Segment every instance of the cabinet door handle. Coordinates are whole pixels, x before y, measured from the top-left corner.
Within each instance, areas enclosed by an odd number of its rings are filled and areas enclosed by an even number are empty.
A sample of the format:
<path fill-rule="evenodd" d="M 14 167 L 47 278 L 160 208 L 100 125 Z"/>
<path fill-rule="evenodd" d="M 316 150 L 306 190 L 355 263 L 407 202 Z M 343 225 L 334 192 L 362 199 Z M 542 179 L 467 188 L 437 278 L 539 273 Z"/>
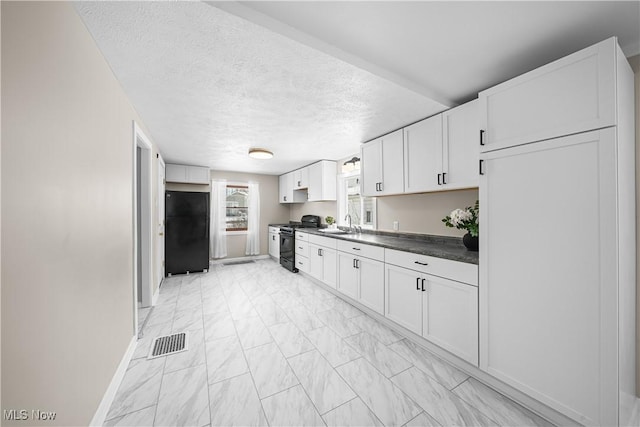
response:
<path fill-rule="evenodd" d="M 273 235 L 272 238 L 272 240 L 275 240 L 275 235 Z"/>
<path fill-rule="evenodd" d="M 483 164 L 484 160 L 480 159 L 482 160 L 479 160 L 479 175 L 484 175 L 483 168 Z"/>
<path fill-rule="evenodd" d="M 421 288 L 422 292 L 425 292 L 425 288 L 424 286 L 425 280 L 423 277 L 421 280 Z"/>
<path fill-rule="evenodd" d="M 383 182 L 380 182 L 380 191 L 383 191 Z"/>
<path fill-rule="evenodd" d="M 442 175 L 442 183 L 443 185 L 446 184 L 446 173 L 443 172 Z"/>
<path fill-rule="evenodd" d="M 287 201 L 287 196 L 284 196 L 284 201 Z"/>
<path fill-rule="evenodd" d="M 441 173 L 438 173 L 437 177 L 437 181 L 438 185 L 441 185 Z"/>
<path fill-rule="evenodd" d="M 420 290 L 420 279 L 418 276 L 416 279 L 416 290 Z"/>
<path fill-rule="evenodd" d="M 356 268 L 355 261 L 356 263 L 356 259 L 353 259 L 352 262 L 352 267 L 355 268 Z"/>
<path fill-rule="evenodd" d="M 356 259 L 355 260 L 356 269 L 359 269 L 359 261 L 360 260 Z"/>
<path fill-rule="evenodd" d="M 415 264 L 424 265 L 422 266 L 427 266 L 428 264 L 429 263 L 425 263 L 418 261 L 414 261 Z"/>
<path fill-rule="evenodd" d="M 484 135 L 485 131 L 486 130 L 480 129 L 479 133 L 480 139 L 480 145 L 483 146 L 485 145 L 484 139 Z"/>

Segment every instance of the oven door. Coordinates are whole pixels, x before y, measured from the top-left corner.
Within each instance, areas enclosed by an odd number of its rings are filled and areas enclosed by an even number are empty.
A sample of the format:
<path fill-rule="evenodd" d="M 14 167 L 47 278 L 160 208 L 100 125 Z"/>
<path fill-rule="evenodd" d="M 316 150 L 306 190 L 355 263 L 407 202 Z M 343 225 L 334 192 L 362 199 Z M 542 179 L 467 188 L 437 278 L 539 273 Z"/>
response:
<path fill-rule="evenodd" d="M 293 233 L 281 232 L 280 235 L 280 261 L 281 265 L 291 271 L 295 271 L 295 262 L 294 258 L 295 254 L 295 238 Z"/>

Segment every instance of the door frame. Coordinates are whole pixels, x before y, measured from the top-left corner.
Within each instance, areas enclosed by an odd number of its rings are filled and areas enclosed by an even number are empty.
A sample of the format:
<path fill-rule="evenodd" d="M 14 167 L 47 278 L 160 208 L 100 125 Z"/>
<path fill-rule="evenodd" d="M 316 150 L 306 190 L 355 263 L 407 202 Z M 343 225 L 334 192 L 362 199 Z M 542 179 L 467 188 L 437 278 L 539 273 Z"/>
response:
<path fill-rule="evenodd" d="M 133 142 L 132 146 L 133 158 L 132 200 L 133 204 L 133 284 L 134 336 L 138 335 L 138 294 L 137 289 L 138 267 L 137 254 L 139 244 L 141 251 L 141 272 L 142 284 L 141 307 L 151 306 L 153 293 L 152 286 L 153 278 L 151 257 L 152 239 L 152 179 L 151 175 L 152 165 L 152 144 L 137 123 L 133 120 Z M 141 191 L 141 213 L 140 218 L 141 238 L 138 242 L 137 199 L 137 183 L 138 179 L 137 160 L 137 148 L 141 149 L 140 183 Z"/>
<path fill-rule="evenodd" d="M 156 249 L 158 281 L 158 288 L 159 290 L 165 275 L 164 266 L 164 261 L 165 253 L 164 249 L 165 229 L 165 220 L 164 215 L 165 210 L 160 208 L 165 204 L 166 172 L 165 167 L 166 165 L 161 155 L 158 152 L 157 157 L 157 169 L 158 191 L 157 199 L 158 229 L 158 244 Z M 161 216 L 160 213 L 164 214 Z"/>

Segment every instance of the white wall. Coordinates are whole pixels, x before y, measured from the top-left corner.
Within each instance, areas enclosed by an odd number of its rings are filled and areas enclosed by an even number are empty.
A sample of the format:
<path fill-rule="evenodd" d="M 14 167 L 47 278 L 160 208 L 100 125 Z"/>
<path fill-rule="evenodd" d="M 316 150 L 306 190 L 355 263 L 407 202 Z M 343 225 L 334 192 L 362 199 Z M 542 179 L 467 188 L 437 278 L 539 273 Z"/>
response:
<path fill-rule="evenodd" d="M 133 335 L 133 121 L 141 121 L 79 17 L 68 2 L 1 2 L 2 56 L 2 226 L 1 246 L 2 264 L 2 409 L 24 408 L 57 411 L 56 420 L 45 425 L 87 425 L 93 416 Z"/>

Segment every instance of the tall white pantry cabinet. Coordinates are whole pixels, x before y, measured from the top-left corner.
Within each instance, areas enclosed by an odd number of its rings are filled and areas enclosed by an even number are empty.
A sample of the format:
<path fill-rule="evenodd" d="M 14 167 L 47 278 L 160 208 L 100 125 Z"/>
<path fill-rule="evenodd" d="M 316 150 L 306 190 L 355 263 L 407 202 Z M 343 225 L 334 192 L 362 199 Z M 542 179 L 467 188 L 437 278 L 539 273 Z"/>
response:
<path fill-rule="evenodd" d="M 635 196 L 633 74 L 614 37 L 480 93 L 481 118 L 480 147 L 480 264 L 479 275 L 480 367 L 490 374 L 584 425 L 627 425 L 635 393 Z"/>

